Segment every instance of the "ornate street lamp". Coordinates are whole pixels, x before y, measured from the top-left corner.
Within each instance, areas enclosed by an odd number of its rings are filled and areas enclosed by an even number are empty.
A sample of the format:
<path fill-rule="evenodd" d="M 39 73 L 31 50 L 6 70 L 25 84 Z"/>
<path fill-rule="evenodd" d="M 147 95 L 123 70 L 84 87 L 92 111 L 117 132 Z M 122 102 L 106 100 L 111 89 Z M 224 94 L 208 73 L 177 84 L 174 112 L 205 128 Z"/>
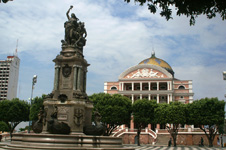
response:
<path fill-rule="evenodd" d="M 30 101 L 31 106 L 30 104 L 30 110 L 32 105 L 33 91 L 35 83 L 37 83 L 37 75 L 34 75 L 32 81 L 32 88 Z M 33 122 L 29 121 L 29 126 L 28 133 L 30 133 L 31 123 Z"/>

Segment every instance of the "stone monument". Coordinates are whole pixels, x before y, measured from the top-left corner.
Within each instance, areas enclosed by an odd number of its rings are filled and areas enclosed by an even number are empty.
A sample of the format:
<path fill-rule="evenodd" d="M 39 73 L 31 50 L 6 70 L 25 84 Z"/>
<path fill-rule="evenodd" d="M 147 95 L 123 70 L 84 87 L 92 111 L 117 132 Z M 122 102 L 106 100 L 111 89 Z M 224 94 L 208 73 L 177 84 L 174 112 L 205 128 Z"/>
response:
<path fill-rule="evenodd" d="M 93 127 L 91 122 L 93 105 L 91 101 L 89 101 L 86 91 L 86 80 L 87 68 L 89 65 L 84 58 L 83 51 L 83 47 L 85 46 L 87 33 L 85 27 L 84 22 L 80 22 L 73 12 L 69 17 L 70 10 L 74 7 L 72 5 L 67 12 L 66 15 L 69 20 L 64 23 L 65 31 L 65 37 L 62 41 L 62 49 L 60 53 L 53 61 L 55 64 L 55 68 L 54 87 L 52 92 L 46 96 L 43 103 L 43 107 L 40 111 L 39 115 L 39 119 L 34 125 L 33 131 L 36 133 L 19 133 L 13 134 L 12 142 L 8 144 L 6 143 L 0 144 L 0 149 L 26 149 L 35 150 L 39 149 L 42 150 L 46 149 L 53 150 L 51 149 L 72 150 L 86 150 L 91 149 L 108 150 L 112 149 L 117 150 L 135 150 L 132 148 L 122 148 L 122 138 L 99 136 L 96 134 L 100 134 L 104 131 L 98 123 L 100 119 L 96 118 L 97 126 Z"/>
<path fill-rule="evenodd" d="M 55 69 L 54 88 L 52 93 L 48 95 L 44 102 L 44 110 L 46 115 L 43 120 L 43 129 L 42 133 L 52 133 L 49 127 L 49 125 L 51 129 L 50 121 L 46 123 L 46 120 L 53 120 L 53 129 L 55 123 L 66 123 L 70 128 L 72 134 L 78 134 L 83 133 L 83 129 L 84 125 L 91 125 L 92 110 L 93 106 L 91 102 L 88 99 L 86 92 L 86 77 L 88 64 L 83 55 L 83 47 L 85 46 L 87 33 L 85 27 L 84 22 L 80 22 L 73 12 L 70 18 L 69 13 L 73 7 L 72 5 L 66 14 L 68 19 L 64 24 L 65 30 L 65 39 L 61 41 L 62 43 L 62 49 L 59 56 L 58 54 L 54 60 L 55 64 Z M 58 115 L 54 118 L 50 116 L 54 113 Z M 56 130 L 55 133 L 59 133 Z"/>

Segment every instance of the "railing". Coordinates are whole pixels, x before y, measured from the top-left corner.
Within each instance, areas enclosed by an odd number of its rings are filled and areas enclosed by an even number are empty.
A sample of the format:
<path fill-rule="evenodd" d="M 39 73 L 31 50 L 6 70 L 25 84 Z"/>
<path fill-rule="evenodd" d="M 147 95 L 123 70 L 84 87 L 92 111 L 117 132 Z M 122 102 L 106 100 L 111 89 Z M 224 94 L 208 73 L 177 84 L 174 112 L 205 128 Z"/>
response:
<path fill-rule="evenodd" d="M 125 128 L 121 129 L 123 128 L 119 128 L 115 131 L 117 132 L 114 132 L 112 136 L 115 137 L 119 137 L 126 133 L 137 133 L 137 129 L 131 129 Z M 142 129 L 141 132 L 141 134 L 145 134 L 146 133 L 153 137 L 155 139 L 157 139 L 157 135 L 156 132 L 150 129 L 146 128 L 147 129 Z"/>
<path fill-rule="evenodd" d="M 149 135 L 150 135 L 155 139 L 157 139 L 157 133 L 150 129 L 148 129 L 148 131 Z"/>
<path fill-rule="evenodd" d="M 114 137 L 118 137 L 119 134 L 125 131 L 125 127 L 123 130 L 123 128 L 119 128 L 115 130 L 117 131 L 112 133 L 114 134 L 112 136 Z"/>

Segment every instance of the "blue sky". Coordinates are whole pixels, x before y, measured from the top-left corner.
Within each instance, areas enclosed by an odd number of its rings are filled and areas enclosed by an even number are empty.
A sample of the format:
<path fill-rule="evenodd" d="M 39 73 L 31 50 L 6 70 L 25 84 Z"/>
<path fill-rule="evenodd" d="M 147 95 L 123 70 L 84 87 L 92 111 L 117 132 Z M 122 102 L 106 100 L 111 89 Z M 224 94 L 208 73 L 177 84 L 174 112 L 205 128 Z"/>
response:
<path fill-rule="evenodd" d="M 31 95 L 31 81 L 34 74 L 38 75 L 38 80 L 34 90 L 34 96 L 39 96 L 50 93 L 53 89 L 54 65 L 52 61 L 61 51 L 61 41 L 64 37 L 64 23 L 67 19 L 66 12 L 72 4 L 74 7 L 71 12 L 75 13 L 78 18 L 85 23 L 86 29 L 88 33 L 86 46 L 84 48 L 85 59 L 92 65 L 88 67 L 87 90 L 87 94 L 90 95 L 94 93 L 103 92 L 104 81 L 117 81 L 119 75 L 128 68 L 137 64 L 143 60 L 151 56 L 152 49 L 155 50 L 156 56 L 164 60 L 170 64 L 175 73 L 175 77 L 182 80 L 193 80 L 194 99 L 198 99 L 206 97 L 217 97 L 223 100 L 226 93 L 226 81 L 223 81 L 222 72 L 226 70 L 226 55 L 225 51 L 226 47 L 226 21 L 222 21 L 219 15 L 215 18 L 210 20 L 203 16 L 199 16 L 196 20 L 195 26 L 189 26 L 189 18 L 173 16 L 173 20 L 167 21 L 158 14 L 150 14 L 148 10 L 145 6 L 141 7 L 132 2 L 128 4 L 123 1 L 113 0 L 95 0 L 84 0 L 80 1 L 72 0 L 50 0 L 46 1 L 28 0 L 15 0 L 6 4 L 0 3 L 0 60 L 6 59 L 7 55 L 12 55 L 16 48 L 16 42 L 19 38 L 18 55 L 21 61 L 20 68 L 18 95 L 20 99 L 28 100 Z"/>

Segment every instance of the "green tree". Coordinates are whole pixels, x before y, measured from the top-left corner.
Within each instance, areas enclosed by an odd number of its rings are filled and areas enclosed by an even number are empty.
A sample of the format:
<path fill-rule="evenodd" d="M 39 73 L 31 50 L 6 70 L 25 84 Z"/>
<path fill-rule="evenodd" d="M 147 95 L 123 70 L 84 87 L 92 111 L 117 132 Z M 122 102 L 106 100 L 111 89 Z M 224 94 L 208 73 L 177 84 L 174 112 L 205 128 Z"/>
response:
<path fill-rule="evenodd" d="M 173 139 L 174 146 L 176 146 L 176 141 L 178 133 L 179 125 L 181 124 L 185 124 L 186 122 L 186 104 L 183 104 L 179 102 L 172 102 L 169 104 L 159 104 L 157 108 L 155 110 L 156 119 L 157 123 L 162 124 L 166 124 L 166 127 L 168 131 Z"/>
<path fill-rule="evenodd" d="M 172 8 L 175 8 L 176 14 L 177 15 L 179 16 L 184 15 L 188 17 L 190 17 L 190 25 L 194 25 L 195 23 L 195 18 L 199 16 L 200 15 L 206 15 L 208 19 L 210 19 L 214 17 L 216 17 L 217 14 L 220 14 L 222 20 L 226 19 L 226 1 L 224 0 L 203 0 L 199 1 L 191 0 L 133 0 L 138 3 L 142 6 L 145 4 L 147 4 L 149 11 L 154 14 L 157 12 L 157 8 L 159 8 L 161 9 L 160 14 L 161 16 L 166 18 L 166 20 L 172 19 Z M 126 1 L 128 3 L 132 0 L 123 0 Z"/>
<path fill-rule="evenodd" d="M 23 128 L 19 128 L 19 130 L 20 132 L 28 130 L 26 131 L 28 131 L 30 127 L 28 126 L 27 126 Z"/>
<path fill-rule="evenodd" d="M 2 121 L 0 121 L 0 131 L 5 132 L 5 131 L 8 132 L 9 130 L 9 129 L 6 123 Z"/>
<path fill-rule="evenodd" d="M 9 1 L 14 1 L 12 0 L 2 0 L 3 3 L 7 3 Z M 1 0 L 0 0 L 0 4 L 1 2 Z"/>
<path fill-rule="evenodd" d="M 224 124 L 224 117 L 225 113 L 224 111 L 225 103 L 223 100 L 221 101 L 218 100 L 218 98 L 205 98 L 198 100 L 188 105 L 188 118 L 188 123 L 191 124 L 198 125 L 201 130 L 204 131 L 205 134 L 209 142 L 209 146 L 212 147 L 215 136 L 219 130 L 219 126 L 223 124 Z"/>
<path fill-rule="evenodd" d="M 34 121 L 38 120 L 38 115 L 41 107 L 42 109 L 43 105 L 43 100 L 46 95 L 43 94 L 42 97 L 35 97 L 32 101 L 32 103 L 29 117 L 30 119 L 30 120 Z"/>
<path fill-rule="evenodd" d="M 145 99 L 141 99 L 136 101 L 135 101 L 133 105 L 133 118 L 135 125 L 136 123 L 137 129 L 138 145 L 139 147 L 140 145 L 140 137 L 141 129 L 147 127 L 148 124 L 155 123 L 155 116 L 154 111 L 157 106 L 157 102 L 154 100 L 148 101 L 150 100 Z"/>
<path fill-rule="evenodd" d="M 10 136 L 12 137 L 12 134 L 15 128 L 20 122 L 24 121 L 28 121 L 29 119 L 29 114 L 30 106 L 26 101 L 22 101 L 17 98 L 10 100 L 4 100 L 0 101 L 0 121 L 2 121 L 6 123 L 8 127 L 10 132 Z"/>
<path fill-rule="evenodd" d="M 94 105 L 94 110 L 92 111 L 97 111 L 100 113 L 101 117 L 101 121 L 105 128 L 105 136 L 109 136 L 116 128 L 116 127 L 120 125 L 129 123 L 129 122 L 131 119 L 132 104 L 130 99 L 124 96 L 117 94 L 112 95 L 103 93 L 97 93 L 99 94 L 94 94 L 89 97 L 89 99 L 93 101 Z"/>

